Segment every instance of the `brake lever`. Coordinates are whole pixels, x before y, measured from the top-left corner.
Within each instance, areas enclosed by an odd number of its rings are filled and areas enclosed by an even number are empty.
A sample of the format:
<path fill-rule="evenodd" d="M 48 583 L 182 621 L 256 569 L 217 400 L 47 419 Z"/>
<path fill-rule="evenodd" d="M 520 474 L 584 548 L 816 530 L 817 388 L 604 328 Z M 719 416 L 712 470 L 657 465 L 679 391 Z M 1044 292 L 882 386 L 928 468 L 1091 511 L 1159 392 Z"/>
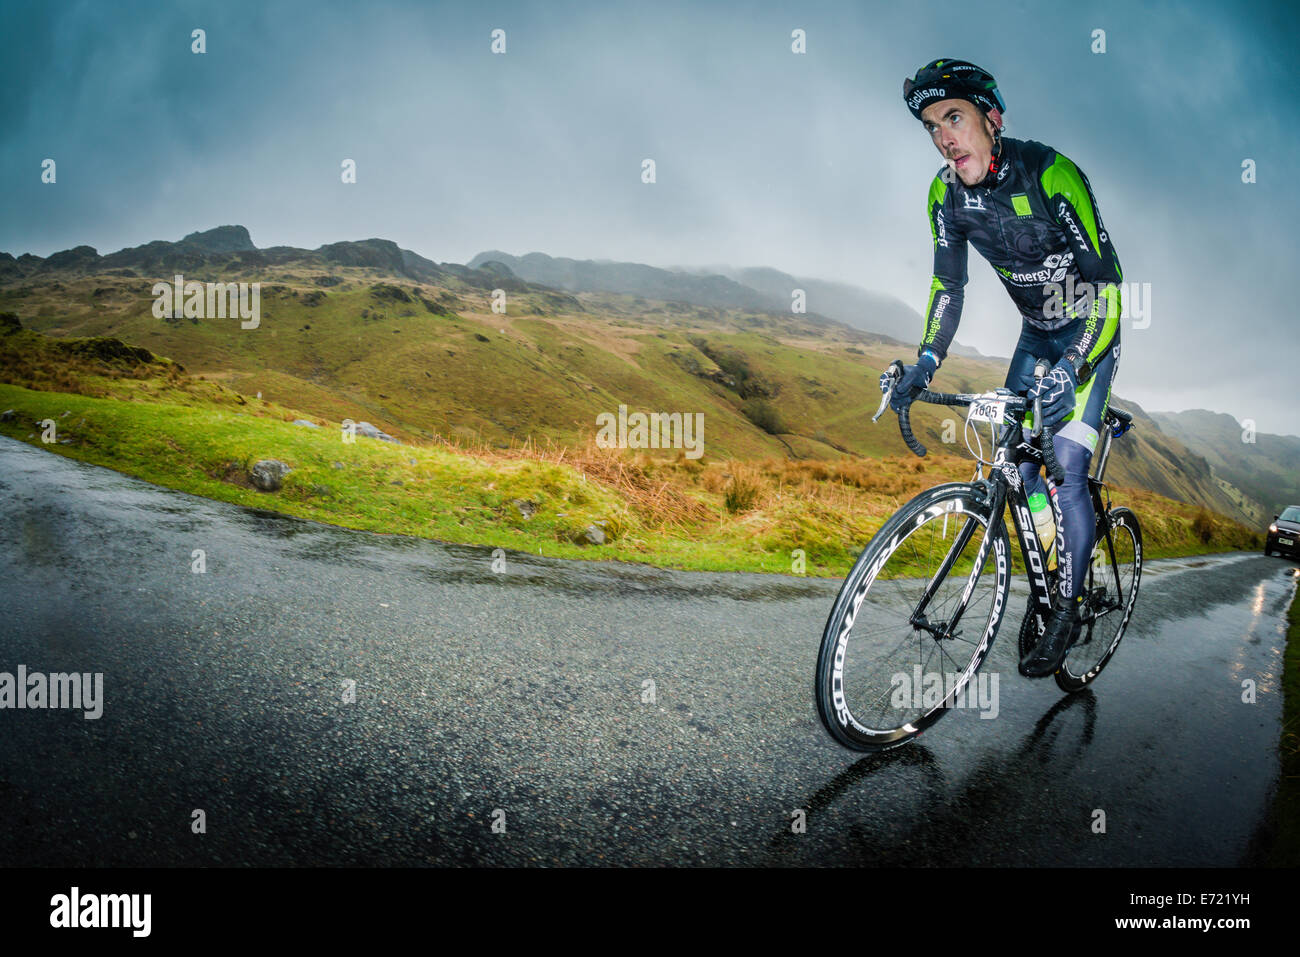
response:
<path fill-rule="evenodd" d="M 888 387 L 882 387 L 883 396 L 880 406 L 871 421 L 875 423 L 888 407 L 892 397 L 893 390 L 901 378 L 903 373 L 902 365 L 898 360 L 894 360 L 887 368 L 885 374 L 890 380 Z"/>
<path fill-rule="evenodd" d="M 1042 429 L 1042 395 L 1037 395 L 1034 400 L 1033 409 L 1033 426 L 1030 433 L 1033 438 L 1038 438 Z M 1036 382 L 1040 382 L 1050 370 L 1045 360 L 1039 358 L 1034 368 L 1034 377 Z"/>

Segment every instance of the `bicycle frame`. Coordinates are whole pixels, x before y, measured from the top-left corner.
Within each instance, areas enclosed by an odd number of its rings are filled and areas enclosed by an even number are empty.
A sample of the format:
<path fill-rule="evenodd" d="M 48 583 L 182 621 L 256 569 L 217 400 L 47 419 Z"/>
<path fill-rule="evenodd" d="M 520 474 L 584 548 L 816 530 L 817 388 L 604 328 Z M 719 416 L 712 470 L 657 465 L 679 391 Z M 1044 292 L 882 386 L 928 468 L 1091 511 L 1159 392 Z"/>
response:
<path fill-rule="evenodd" d="M 912 626 L 928 631 L 938 639 L 954 635 L 967 606 L 975 583 L 983 572 L 993 538 L 1004 521 L 1003 512 L 1009 505 L 1016 534 L 1029 579 L 1031 602 L 1042 624 L 1052 609 L 1052 598 L 1047 581 L 1046 558 L 1030 513 L 1019 465 L 1026 460 L 1042 466 L 1042 452 L 1023 439 L 1023 426 L 1005 421 L 998 436 L 988 478 L 981 477 L 973 482 L 978 502 L 989 505 L 993 519 L 974 563 L 966 588 L 945 634 L 941 634 L 925 619 L 925 611 L 939 584 L 946 576 L 968 543 L 975 527 L 974 521 L 968 521 L 956 537 L 925 590 L 910 618 Z M 1087 477 L 1099 534 L 1105 535 L 1120 606 L 1125 604 L 1110 526 L 1100 494 L 1112 436 L 1108 422 L 1101 453 L 1097 458 L 1096 475 Z M 1056 486 L 1049 473 L 1045 478 L 1050 494 Z M 1092 614 L 1084 622 L 1096 619 Z"/>

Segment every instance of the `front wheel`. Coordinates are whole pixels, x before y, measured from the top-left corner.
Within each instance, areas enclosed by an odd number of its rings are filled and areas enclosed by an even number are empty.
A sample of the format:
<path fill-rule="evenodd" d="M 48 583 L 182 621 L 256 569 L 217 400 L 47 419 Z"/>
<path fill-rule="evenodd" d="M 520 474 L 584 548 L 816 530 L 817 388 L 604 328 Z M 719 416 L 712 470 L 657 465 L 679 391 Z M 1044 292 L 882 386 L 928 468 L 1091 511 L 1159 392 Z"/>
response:
<path fill-rule="evenodd" d="M 967 686 L 988 653 L 1004 614 L 1009 588 L 1009 538 L 1001 516 L 993 516 L 980 489 L 966 482 L 938 486 L 911 499 L 880 529 L 862 553 L 841 588 L 825 626 L 816 671 L 816 697 L 819 714 L 829 733 L 841 744 L 858 751 L 882 751 L 908 742 L 945 714 L 948 708 L 968 704 Z"/>

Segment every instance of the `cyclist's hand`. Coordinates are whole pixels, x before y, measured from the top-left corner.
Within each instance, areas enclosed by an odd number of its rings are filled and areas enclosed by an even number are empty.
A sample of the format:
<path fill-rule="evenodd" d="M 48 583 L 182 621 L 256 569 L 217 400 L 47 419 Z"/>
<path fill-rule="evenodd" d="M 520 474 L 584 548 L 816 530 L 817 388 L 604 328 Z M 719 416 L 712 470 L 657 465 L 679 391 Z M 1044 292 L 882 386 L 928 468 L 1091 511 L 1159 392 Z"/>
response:
<path fill-rule="evenodd" d="M 904 366 L 903 375 L 894 388 L 890 403 L 891 408 L 897 413 L 907 409 L 918 393 L 928 386 L 938 365 L 931 352 L 927 351 L 918 358 L 918 363 Z"/>
<path fill-rule="evenodd" d="M 1031 404 L 1038 398 L 1042 397 L 1043 425 L 1050 428 L 1068 418 L 1075 408 L 1075 390 L 1078 384 L 1074 366 L 1063 357 L 1050 371 L 1029 390 L 1027 397 Z"/>

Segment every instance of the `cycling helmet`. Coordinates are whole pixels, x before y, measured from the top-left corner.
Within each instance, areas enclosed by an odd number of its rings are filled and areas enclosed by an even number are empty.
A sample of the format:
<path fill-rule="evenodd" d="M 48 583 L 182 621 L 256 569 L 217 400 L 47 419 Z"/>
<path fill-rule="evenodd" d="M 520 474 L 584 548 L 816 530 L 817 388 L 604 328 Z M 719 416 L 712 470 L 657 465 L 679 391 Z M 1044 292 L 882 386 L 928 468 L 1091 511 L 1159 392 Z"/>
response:
<path fill-rule="evenodd" d="M 998 90 L 994 77 L 986 71 L 968 61 L 949 59 L 938 59 L 921 68 L 914 77 L 905 79 L 903 90 L 905 102 L 915 117 L 920 121 L 922 110 L 934 102 L 957 98 L 964 99 L 976 105 L 986 114 L 994 108 L 1005 114 L 1006 106 Z"/>

